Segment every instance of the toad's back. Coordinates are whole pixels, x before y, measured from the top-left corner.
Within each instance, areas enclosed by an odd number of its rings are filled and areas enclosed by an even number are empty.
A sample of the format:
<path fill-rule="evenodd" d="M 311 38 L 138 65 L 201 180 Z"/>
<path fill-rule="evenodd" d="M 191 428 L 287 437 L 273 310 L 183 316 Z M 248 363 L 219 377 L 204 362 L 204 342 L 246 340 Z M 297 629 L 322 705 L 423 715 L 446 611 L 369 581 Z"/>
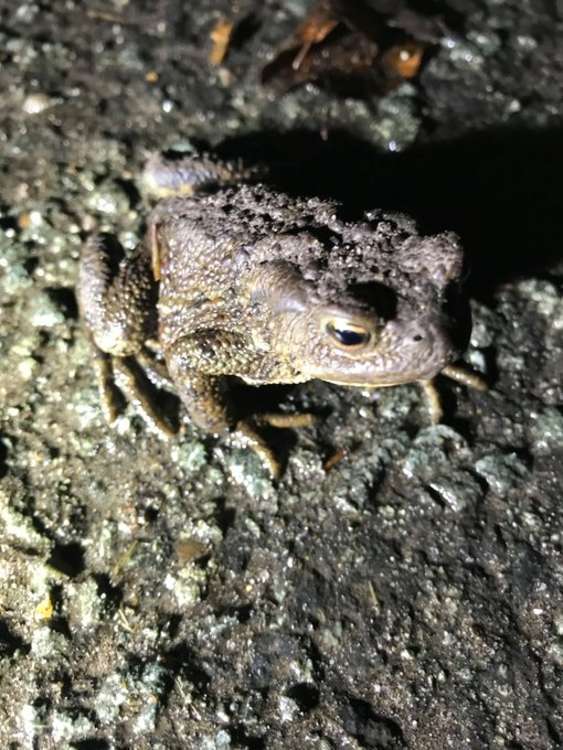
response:
<path fill-rule="evenodd" d="M 292 258 L 288 259 L 285 238 L 326 226 L 330 216 L 334 219 L 334 204 L 317 200 L 297 200 L 259 186 L 244 185 L 212 194 L 201 194 L 194 198 L 175 198 L 159 203 L 149 221 L 156 229 L 160 283 L 158 303 L 160 338 L 165 348 L 182 335 L 204 329 L 231 329 L 244 325 L 253 311 L 245 287 L 249 276 L 264 263 L 291 260 L 301 266 L 302 256 L 310 251 L 312 259 L 317 241 L 312 241 L 309 248 L 294 240 L 292 244 Z"/>

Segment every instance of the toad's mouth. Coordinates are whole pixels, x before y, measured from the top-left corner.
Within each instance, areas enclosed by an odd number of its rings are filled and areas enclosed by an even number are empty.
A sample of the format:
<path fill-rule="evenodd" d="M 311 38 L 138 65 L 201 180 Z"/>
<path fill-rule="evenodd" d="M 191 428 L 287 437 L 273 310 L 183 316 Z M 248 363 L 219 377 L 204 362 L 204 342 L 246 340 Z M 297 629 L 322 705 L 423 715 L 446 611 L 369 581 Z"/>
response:
<path fill-rule="evenodd" d="M 322 376 L 317 376 L 317 378 L 335 385 L 360 388 L 364 389 L 389 387 L 430 380 L 440 373 L 440 371 L 448 364 L 445 362 L 432 370 L 405 372 L 383 376 L 367 380 L 356 379 L 336 378 Z"/>

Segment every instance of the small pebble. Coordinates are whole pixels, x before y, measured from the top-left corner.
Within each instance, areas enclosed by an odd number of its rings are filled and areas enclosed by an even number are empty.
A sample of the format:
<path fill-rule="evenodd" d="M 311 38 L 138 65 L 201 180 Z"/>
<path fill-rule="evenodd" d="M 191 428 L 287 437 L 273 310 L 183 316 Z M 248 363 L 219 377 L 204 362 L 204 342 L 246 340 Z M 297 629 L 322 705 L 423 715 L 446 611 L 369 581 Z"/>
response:
<path fill-rule="evenodd" d="M 38 114 L 53 106 L 54 100 L 46 95 L 41 93 L 34 93 L 34 94 L 27 95 L 22 104 L 22 110 L 27 114 L 33 115 Z"/>

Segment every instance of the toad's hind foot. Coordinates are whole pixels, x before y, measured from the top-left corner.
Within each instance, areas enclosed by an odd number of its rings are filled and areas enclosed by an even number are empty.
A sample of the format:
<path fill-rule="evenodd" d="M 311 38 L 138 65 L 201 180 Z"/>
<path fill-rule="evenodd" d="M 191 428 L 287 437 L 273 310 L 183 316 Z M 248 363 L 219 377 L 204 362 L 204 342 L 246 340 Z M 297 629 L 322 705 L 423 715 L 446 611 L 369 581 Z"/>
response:
<path fill-rule="evenodd" d="M 113 426 L 124 407 L 123 395 L 132 402 L 145 420 L 160 436 L 168 439 L 174 436 L 177 431 L 162 417 L 158 408 L 153 401 L 140 368 L 132 357 L 115 357 L 104 352 L 92 344 L 96 377 L 102 411 L 106 422 Z"/>
<path fill-rule="evenodd" d="M 149 426 L 155 430 L 162 438 L 169 439 L 177 436 L 177 431 L 162 415 L 158 407 L 154 403 L 144 374 L 134 358 L 116 357 L 113 360 L 113 369 L 117 383 L 129 401 L 131 401 Z"/>
<path fill-rule="evenodd" d="M 147 348 L 144 348 L 136 354 L 135 358 L 148 378 L 158 389 L 167 390 L 171 392 L 175 390 L 174 384 L 163 361 L 156 358 Z"/>
<path fill-rule="evenodd" d="M 108 424 L 113 425 L 121 412 L 123 404 L 123 400 L 119 391 L 115 384 L 113 368 L 112 357 L 102 351 L 92 344 L 94 356 L 94 366 L 101 408 L 105 419 Z"/>
<path fill-rule="evenodd" d="M 165 157 L 158 153 L 153 155 L 148 159 L 143 172 L 142 180 L 146 192 L 158 198 L 191 196 L 199 192 L 209 191 L 217 188 L 240 183 L 254 181 L 264 174 L 265 169 L 256 167 L 247 167 L 241 160 L 225 161 L 202 154 L 194 154 L 182 157 Z"/>

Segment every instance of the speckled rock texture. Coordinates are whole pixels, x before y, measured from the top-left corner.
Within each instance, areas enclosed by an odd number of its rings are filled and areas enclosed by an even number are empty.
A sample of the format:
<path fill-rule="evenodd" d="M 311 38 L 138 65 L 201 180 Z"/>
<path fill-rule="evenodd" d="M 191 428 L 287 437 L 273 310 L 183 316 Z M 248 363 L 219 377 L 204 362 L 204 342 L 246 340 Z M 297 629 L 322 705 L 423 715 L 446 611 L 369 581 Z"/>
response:
<path fill-rule="evenodd" d="M 427 5 L 442 16 L 441 31 L 418 77 L 380 98 L 354 99 L 309 84 L 281 95 L 259 84 L 259 72 L 307 12 L 303 0 L 253 2 L 107 1 L 0 3 L 0 748 L 271 750 L 441 750 L 555 750 L 563 745 L 563 612 L 561 562 L 563 462 L 563 218 L 560 187 L 563 170 L 563 5 L 556 0 L 452 0 Z M 189 146 L 217 147 L 224 155 L 272 160 L 285 190 L 347 201 L 352 212 L 371 207 L 408 211 L 426 232 L 455 231 L 466 248 L 474 326 L 466 361 L 492 384 L 484 394 L 442 381 L 446 419 L 432 428 L 415 386 L 365 392 L 322 384 L 241 393 L 250 403 L 318 413 L 316 427 L 272 437 L 288 463 L 283 479 L 274 485 L 257 457 L 236 439 L 218 441 L 187 424 L 180 440 L 166 442 L 152 434 L 130 405 L 111 430 L 101 416 L 87 342 L 79 325 L 73 290 L 80 244 L 95 231 L 112 232 L 131 250 L 141 235 L 149 208 L 137 180 L 148 152 Z M 210 33 L 219 18 L 251 14 L 252 22 L 220 66 L 209 64 Z M 393 14 L 406 2 L 372 0 L 371 5 Z"/>

